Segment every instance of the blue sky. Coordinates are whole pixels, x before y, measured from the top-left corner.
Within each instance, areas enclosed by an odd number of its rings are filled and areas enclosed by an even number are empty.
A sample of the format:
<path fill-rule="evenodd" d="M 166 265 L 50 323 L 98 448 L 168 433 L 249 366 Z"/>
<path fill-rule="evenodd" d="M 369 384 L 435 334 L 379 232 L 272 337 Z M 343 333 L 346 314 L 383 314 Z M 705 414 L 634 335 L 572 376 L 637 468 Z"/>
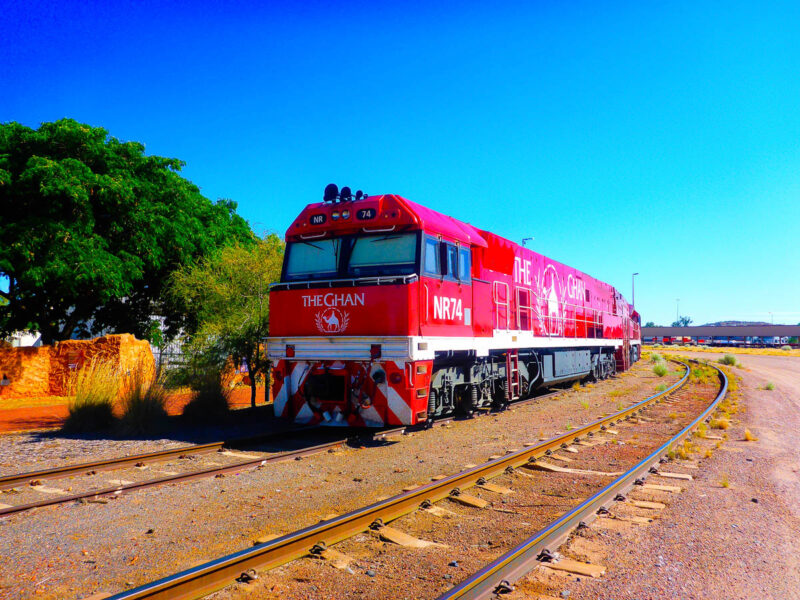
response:
<path fill-rule="evenodd" d="M 797 40 L 800 3 L 677 2 L 449 3 L 217 3 L 185 2 L 46 3 L 0 0 L 0 121 L 18 121 L 30 126 L 65 117 L 104 127 L 121 139 L 143 141 L 149 153 L 181 158 L 187 163 L 184 173 L 210 198 L 231 197 L 256 230 L 283 232 L 305 203 L 319 200 L 329 181 L 374 193 L 396 193 L 515 240 L 533 235 L 532 248 L 616 285 L 630 299 L 631 273 L 636 272 L 636 303 L 645 321 L 672 322 L 680 298 L 680 312 L 700 323 L 730 318 L 800 323 L 800 45 Z"/>

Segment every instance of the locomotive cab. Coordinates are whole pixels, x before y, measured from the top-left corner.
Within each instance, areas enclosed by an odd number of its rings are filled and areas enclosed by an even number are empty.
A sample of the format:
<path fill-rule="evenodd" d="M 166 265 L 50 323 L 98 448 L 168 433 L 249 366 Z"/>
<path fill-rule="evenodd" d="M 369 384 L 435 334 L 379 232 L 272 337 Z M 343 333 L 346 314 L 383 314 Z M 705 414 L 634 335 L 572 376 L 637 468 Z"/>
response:
<path fill-rule="evenodd" d="M 289 229 L 281 281 L 271 287 L 269 357 L 274 362 L 273 389 L 276 412 L 297 422 L 354 425 L 380 425 L 417 423 L 426 420 L 432 354 L 426 357 L 425 348 L 413 341 L 420 336 L 462 328 L 462 334 L 472 336 L 471 244 L 481 238 L 476 231 L 395 195 L 382 195 L 308 205 Z"/>

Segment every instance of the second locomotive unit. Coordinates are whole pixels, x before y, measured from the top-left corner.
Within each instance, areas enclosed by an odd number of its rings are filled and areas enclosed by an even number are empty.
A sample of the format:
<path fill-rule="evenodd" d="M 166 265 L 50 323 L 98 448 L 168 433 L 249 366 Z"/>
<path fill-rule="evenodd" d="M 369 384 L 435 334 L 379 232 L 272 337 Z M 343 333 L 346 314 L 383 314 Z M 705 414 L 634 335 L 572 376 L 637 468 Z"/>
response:
<path fill-rule="evenodd" d="M 504 406 L 540 386 L 592 377 L 602 379 L 633 364 L 640 356 L 640 316 L 613 286 L 507 240 L 395 195 L 365 196 L 329 185 L 322 202 L 308 205 L 289 228 L 281 281 L 271 287 L 268 355 L 273 364 L 273 393 L 275 414 L 299 423 L 362 426 L 413 425 L 449 413 Z"/>

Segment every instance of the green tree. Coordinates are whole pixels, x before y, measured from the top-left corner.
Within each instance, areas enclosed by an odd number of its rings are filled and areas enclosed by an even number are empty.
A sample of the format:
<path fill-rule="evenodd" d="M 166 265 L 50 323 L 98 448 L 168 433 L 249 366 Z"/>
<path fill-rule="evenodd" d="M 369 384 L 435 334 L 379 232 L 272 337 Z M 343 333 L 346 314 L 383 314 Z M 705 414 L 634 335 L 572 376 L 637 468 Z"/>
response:
<path fill-rule="evenodd" d="M 257 380 L 262 375 L 267 386 L 269 363 L 265 353 L 264 340 L 269 330 L 269 285 L 280 278 L 284 248 L 284 244 L 278 236 L 272 234 L 250 246 L 234 245 L 175 272 L 171 278 L 170 291 L 179 309 L 196 314 L 197 326 L 190 334 L 189 352 L 201 356 L 199 363 L 221 369 L 229 356 L 237 363 L 246 360 L 251 387 L 251 405 L 255 407 Z"/>
<path fill-rule="evenodd" d="M 680 316 L 678 320 L 672 323 L 672 327 L 688 327 L 692 322 L 692 318 L 685 316 Z"/>
<path fill-rule="evenodd" d="M 236 204 L 230 200 L 208 201 L 196 186 L 178 174 L 184 163 L 176 159 L 147 155 L 141 142 L 121 142 L 103 129 L 64 119 L 32 129 L 15 122 L 0 124 L 0 278 L 8 278 L 8 291 L 0 293 L 10 304 L 0 309 L 0 335 L 19 330 L 39 330 L 45 343 L 71 337 L 74 331 L 83 336 L 103 331 L 130 332 L 144 338 L 152 328 L 152 316 L 163 316 L 170 336 L 192 319 L 169 309 L 162 299 L 163 284 L 172 271 L 235 241 L 248 244 L 254 237 L 247 223 L 235 212 Z"/>
<path fill-rule="evenodd" d="M 655 323 L 653 321 L 649 321 L 643 326 L 646 327 L 656 327 Z"/>

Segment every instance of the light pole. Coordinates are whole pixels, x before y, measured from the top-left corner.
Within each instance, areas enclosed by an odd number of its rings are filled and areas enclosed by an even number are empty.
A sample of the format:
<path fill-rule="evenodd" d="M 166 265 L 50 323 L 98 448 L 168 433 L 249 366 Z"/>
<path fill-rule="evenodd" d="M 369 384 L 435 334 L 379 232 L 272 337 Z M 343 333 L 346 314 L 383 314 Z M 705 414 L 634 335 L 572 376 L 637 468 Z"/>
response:
<path fill-rule="evenodd" d="M 632 300 L 631 304 L 635 307 L 635 285 L 634 278 L 639 274 L 638 272 L 632 274 Z"/>
<path fill-rule="evenodd" d="M 771 319 L 771 324 L 774 324 L 774 316 L 772 312 L 769 312 Z"/>
<path fill-rule="evenodd" d="M 676 300 L 676 322 L 678 322 L 680 318 L 679 313 L 679 304 L 680 300 L 678 297 Z"/>

